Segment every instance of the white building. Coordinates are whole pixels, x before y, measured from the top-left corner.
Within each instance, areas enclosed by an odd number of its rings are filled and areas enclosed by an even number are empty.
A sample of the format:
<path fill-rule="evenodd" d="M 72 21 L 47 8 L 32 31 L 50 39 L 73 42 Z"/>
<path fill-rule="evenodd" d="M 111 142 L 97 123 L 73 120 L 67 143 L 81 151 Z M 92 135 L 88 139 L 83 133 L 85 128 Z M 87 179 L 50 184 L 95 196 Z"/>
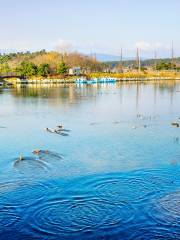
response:
<path fill-rule="evenodd" d="M 69 71 L 69 75 L 81 75 L 82 74 L 81 67 L 72 67 L 74 68 L 70 68 Z"/>

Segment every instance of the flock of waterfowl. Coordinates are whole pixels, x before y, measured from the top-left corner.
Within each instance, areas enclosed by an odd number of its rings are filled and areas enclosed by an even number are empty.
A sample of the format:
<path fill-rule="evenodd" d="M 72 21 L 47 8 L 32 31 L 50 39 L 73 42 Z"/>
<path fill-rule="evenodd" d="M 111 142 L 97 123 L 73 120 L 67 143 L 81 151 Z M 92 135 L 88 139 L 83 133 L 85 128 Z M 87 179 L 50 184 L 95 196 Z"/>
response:
<path fill-rule="evenodd" d="M 62 124 L 57 125 L 55 128 L 52 128 L 46 127 L 45 130 L 46 131 L 50 133 L 57 134 L 63 136 L 69 136 L 69 134 L 67 134 L 71 131 L 69 130 L 64 128 Z M 155 118 L 151 116 L 148 116 L 148 117 L 141 114 L 137 114 L 137 119 L 142 120 L 150 120 L 150 121 Z M 44 153 L 48 154 L 48 150 L 45 150 L 37 149 L 33 151 L 33 154 L 38 155 L 40 155 L 44 150 Z M 180 125 L 179 121 L 175 121 L 171 122 L 171 124 L 173 127 L 179 128 L 180 126 Z M 22 155 L 20 155 L 18 160 L 21 161 L 27 159 Z M 148 126 L 147 124 L 143 124 L 139 127 L 147 128 Z M 134 126 L 133 124 L 132 129 L 137 129 L 139 126 L 135 125 Z M 115 124 L 120 123 L 118 122 L 114 122 Z M 93 125 L 96 123 L 93 123 L 89 125 Z M 180 117 L 177 119 L 180 120 Z"/>
<path fill-rule="evenodd" d="M 48 128 L 45 128 L 45 131 L 63 136 L 69 136 L 69 134 L 67 134 L 71 131 L 67 129 L 64 129 L 62 124 L 59 125 L 55 128 L 54 129 L 50 128 L 46 127 Z M 37 149 L 33 151 L 33 154 L 39 156 L 43 154 L 49 154 L 50 152 L 49 150 L 45 150 Z M 17 161 L 22 161 L 26 159 L 27 161 L 27 157 L 25 157 L 22 155 L 20 155 Z"/>
<path fill-rule="evenodd" d="M 178 128 L 180 127 L 180 125 L 179 121 L 174 121 L 170 123 L 172 124 L 171 125 Z M 137 118 L 142 120 L 146 118 L 142 115 L 140 114 L 139 114 L 137 114 Z M 148 119 L 151 120 L 152 120 L 153 117 L 149 116 Z M 145 128 L 149 125 L 144 124 L 143 127 Z M 134 129 L 135 129 L 138 127 L 136 126 L 131 127 Z M 177 119 L 180 120 L 180 117 Z"/>

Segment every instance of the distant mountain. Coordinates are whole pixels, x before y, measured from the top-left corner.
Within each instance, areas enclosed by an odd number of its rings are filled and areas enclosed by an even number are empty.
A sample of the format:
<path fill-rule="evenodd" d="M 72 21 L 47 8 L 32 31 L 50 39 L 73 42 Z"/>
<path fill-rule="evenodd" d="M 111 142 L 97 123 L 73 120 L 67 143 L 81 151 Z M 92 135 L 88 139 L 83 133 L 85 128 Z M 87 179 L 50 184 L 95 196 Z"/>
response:
<path fill-rule="evenodd" d="M 14 49 L 0 49 L 0 54 L 4 54 L 15 53 L 18 51 Z"/>
<path fill-rule="evenodd" d="M 153 59 L 141 59 L 141 66 L 148 67 L 146 66 L 151 66 L 155 64 L 155 60 Z M 138 64 L 136 63 L 136 59 L 126 60 L 127 59 L 123 60 L 123 66 L 126 67 Z M 172 59 L 170 58 L 159 58 L 161 59 L 156 59 L 156 62 L 157 64 L 163 61 L 164 62 L 168 63 L 172 61 Z M 106 61 L 108 62 L 104 62 L 111 67 L 116 67 L 119 63 L 119 61 Z M 177 66 L 180 66 L 180 57 L 176 58 L 174 58 L 174 62 L 175 62 Z"/>
<path fill-rule="evenodd" d="M 96 55 L 96 59 L 99 61 L 103 62 L 116 61 L 120 61 L 120 56 L 108 54 L 104 54 L 98 53 Z M 134 58 L 132 58 L 126 58 L 123 60 L 130 60 Z"/>

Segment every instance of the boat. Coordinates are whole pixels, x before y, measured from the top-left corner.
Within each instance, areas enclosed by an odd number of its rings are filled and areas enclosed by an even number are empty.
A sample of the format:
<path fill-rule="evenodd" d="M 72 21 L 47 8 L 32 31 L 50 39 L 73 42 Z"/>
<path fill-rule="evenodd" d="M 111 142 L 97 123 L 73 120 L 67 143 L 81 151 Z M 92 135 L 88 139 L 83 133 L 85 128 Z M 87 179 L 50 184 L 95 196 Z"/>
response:
<path fill-rule="evenodd" d="M 83 78 L 78 78 L 80 79 L 76 79 L 76 83 L 80 84 L 87 83 L 87 79 Z"/>
<path fill-rule="evenodd" d="M 99 81 L 97 82 L 102 83 L 111 83 L 116 82 L 117 79 L 115 78 L 104 78 L 106 77 L 99 79 Z"/>
<path fill-rule="evenodd" d="M 83 84 L 85 83 L 88 84 L 103 83 L 112 83 L 116 82 L 117 79 L 115 78 L 109 78 L 103 77 L 105 78 L 101 78 L 87 79 L 89 80 L 82 78 L 78 79 L 77 78 L 76 83 L 80 84 L 84 83 Z"/>

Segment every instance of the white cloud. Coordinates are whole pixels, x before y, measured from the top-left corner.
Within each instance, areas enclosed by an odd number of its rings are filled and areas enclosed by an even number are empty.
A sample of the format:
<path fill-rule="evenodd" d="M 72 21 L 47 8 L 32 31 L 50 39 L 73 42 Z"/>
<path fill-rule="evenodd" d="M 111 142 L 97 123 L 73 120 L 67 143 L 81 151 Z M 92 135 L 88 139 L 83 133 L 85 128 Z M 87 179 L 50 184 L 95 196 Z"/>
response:
<path fill-rule="evenodd" d="M 164 50 L 169 50 L 171 47 L 170 43 L 169 45 L 160 43 L 159 42 L 153 43 L 146 42 L 144 41 L 139 41 L 141 42 L 137 42 L 135 45 L 136 49 L 138 47 L 140 49 L 144 51 L 151 51 L 155 49 Z"/>
<path fill-rule="evenodd" d="M 62 39 L 58 39 L 58 41 L 53 45 L 55 45 L 54 47 L 56 51 L 61 52 L 69 52 L 73 51 L 75 47 L 72 41 Z"/>
<path fill-rule="evenodd" d="M 15 40 L 11 41 L 4 41 L 0 40 L 0 45 L 3 52 L 10 52 L 23 51 L 27 51 L 31 49 L 31 43 L 27 41 L 19 41 Z"/>
<path fill-rule="evenodd" d="M 141 42 L 137 42 L 135 45 L 136 47 L 142 50 L 147 51 L 152 50 L 152 45 L 150 43 L 143 41 L 139 41 Z"/>

